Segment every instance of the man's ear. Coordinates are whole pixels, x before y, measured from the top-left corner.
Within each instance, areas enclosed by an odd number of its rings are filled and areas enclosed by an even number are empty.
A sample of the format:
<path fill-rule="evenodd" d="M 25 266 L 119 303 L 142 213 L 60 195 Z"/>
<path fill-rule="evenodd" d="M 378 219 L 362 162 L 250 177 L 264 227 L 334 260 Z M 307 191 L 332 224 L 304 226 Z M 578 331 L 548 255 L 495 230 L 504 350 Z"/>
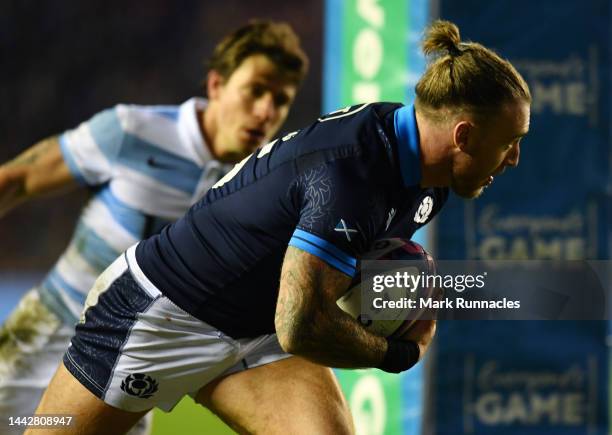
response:
<path fill-rule="evenodd" d="M 223 77 L 215 70 L 210 70 L 207 75 L 206 86 L 207 96 L 209 100 L 214 100 L 219 98 L 221 92 L 225 81 Z"/>
<path fill-rule="evenodd" d="M 454 145 L 462 151 L 469 154 L 470 152 L 469 139 L 472 132 L 472 126 L 469 122 L 465 121 L 461 121 L 456 124 L 453 130 L 453 139 Z"/>

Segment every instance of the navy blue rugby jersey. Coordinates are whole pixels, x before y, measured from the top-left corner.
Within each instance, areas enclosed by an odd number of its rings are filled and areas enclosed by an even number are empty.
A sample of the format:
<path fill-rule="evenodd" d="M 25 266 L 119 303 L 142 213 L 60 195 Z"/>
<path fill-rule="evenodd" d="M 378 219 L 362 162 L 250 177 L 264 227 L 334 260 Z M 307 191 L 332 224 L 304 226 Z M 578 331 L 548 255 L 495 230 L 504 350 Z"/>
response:
<path fill-rule="evenodd" d="M 447 189 L 420 189 L 420 152 L 414 108 L 390 103 L 377 103 L 354 106 L 325 115 L 307 127 L 270 142 L 239 163 L 179 220 L 137 246 L 136 260 L 145 275 L 171 300 L 185 311 L 235 338 L 252 337 L 275 332 L 274 317 L 283 258 L 289 244 L 319 257 L 333 267 L 350 276 L 355 275 L 357 260 L 379 238 L 392 235 L 410 238 L 417 229 L 431 220 L 445 202 L 448 194 Z"/>

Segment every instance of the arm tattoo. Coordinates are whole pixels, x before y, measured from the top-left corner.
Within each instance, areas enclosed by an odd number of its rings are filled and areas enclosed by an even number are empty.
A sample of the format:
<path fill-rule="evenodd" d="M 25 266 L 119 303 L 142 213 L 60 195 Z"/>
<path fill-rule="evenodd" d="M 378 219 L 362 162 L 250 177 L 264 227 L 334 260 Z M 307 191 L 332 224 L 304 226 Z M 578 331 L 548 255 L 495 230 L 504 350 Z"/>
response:
<path fill-rule="evenodd" d="M 349 281 L 348 277 L 327 265 L 321 260 L 296 248 L 291 247 L 287 250 L 281 278 L 283 289 L 279 295 L 276 314 L 276 325 L 279 336 L 289 336 L 296 342 L 300 355 L 322 364 L 337 367 L 370 367 L 377 366 L 384 356 L 387 341 L 370 333 L 336 305 L 337 290 L 347 288 Z"/>
<path fill-rule="evenodd" d="M 9 162 L 0 166 L 0 217 L 26 200 L 45 193 L 56 191 L 68 185 L 72 179 L 59 148 L 57 137 L 50 137 L 39 142 Z"/>
<path fill-rule="evenodd" d="M 291 291 L 280 292 L 278 300 L 276 314 L 276 324 L 277 334 L 282 335 L 289 335 L 293 334 L 294 330 L 293 326 L 297 323 L 299 316 L 306 313 L 299 313 L 300 299 L 300 292 L 295 290 L 300 288 L 296 284 L 300 282 L 305 278 L 303 272 L 297 262 L 297 251 L 289 248 L 284 260 L 281 280 Z"/>
<path fill-rule="evenodd" d="M 23 166 L 30 165 L 35 163 L 39 160 L 41 156 L 45 155 L 49 150 L 51 148 L 56 145 L 57 141 L 57 137 L 51 137 L 53 138 L 48 138 L 41 141 L 32 147 L 22 153 L 12 160 L 5 165 L 8 167 Z"/>

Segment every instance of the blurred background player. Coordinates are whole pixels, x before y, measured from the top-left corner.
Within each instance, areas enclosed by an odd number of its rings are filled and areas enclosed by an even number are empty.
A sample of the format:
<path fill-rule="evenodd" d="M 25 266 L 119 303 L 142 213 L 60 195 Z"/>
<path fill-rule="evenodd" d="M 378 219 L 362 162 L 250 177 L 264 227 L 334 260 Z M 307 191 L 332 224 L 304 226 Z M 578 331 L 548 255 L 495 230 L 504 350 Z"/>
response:
<path fill-rule="evenodd" d="M 376 367 L 394 374 L 409 369 L 423 356 L 433 336 L 435 322 L 423 321 L 403 339 L 387 339 L 371 334 L 338 308 L 335 301 L 346 291 L 355 272 L 356 259 L 377 239 L 392 233 L 408 238 L 434 217 L 433 203 L 445 202 L 448 188 L 464 198 L 476 198 L 506 167 L 518 165 L 521 138 L 528 133 L 531 97 L 528 86 L 512 65 L 478 43 L 461 43 L 457 27 L 448 22 L 433 23 L 422 47 L 434 59 L 417 85 L 414 106 L 386 103 L 364 104 L 333 112 L 304 129 L 275 140 L 234 167 L 179 221 L 127 251 L 100 278 L 86 300 L 88 307 L 69 349 L 36 412 L 42 414 L 75 413 L 77 423 L 66 433 L 99 433 L 102 429 L 121 434 L 153 406 L 169 410 L 184 394 L 192 394 L 200 403 L 211 404 L 217 378 L 231 372 L 221 384 L 258 372 L 271 362 L 297 355 L 317 363 L 335 367 Z M 233 403 L 251 410 L 243 420 L 227 418 L 235 428 L 248 433 L 349 433 L 352 429 L 344 422 L 323 418 L 309 402 L 320 394 L 320 384 L 297 370 L 293 381 L 280 384 L 261 376 L 260 383 L 233 389 Z M 311 386 L 311 394 L 294 396 L 296 386 Z M 257 395 L 272 382 L 276 395 Z M 125 301 L 124 294 L 133 294 L 134 300 Z M 112 320 L 121 316 L 125 325 Z"/>
<path fill-rule="evenodd" d="M 67 190 L 81 185 L 89 188 L 93 194 L 80 216 L 70 244 L 41 284 L 27 293 L 5 323 L 0 334 L 0 414 L 3 424 L 2 434 L 11 429 L 20 432 L 24 428 L 3 426 L 7 416 L 31 415 L 67 347 L 83 307 L 86 295 L 98 275 L 123 251 L 142 238 L 150 236 L 178 217 L 227 171 L 229 163 L 238 161 L 271 138 L 286 118 L 296 92 L 306 73 L 308 61 L 293 30 L 285 22 L 253 21 L 230 34 L 217 45 L 208 64 L 209 70 L 205 83 L 208 99 L 193 98 L 178 106 L 144 106 L 120 105 L 100 113 L 76 128 L 41 141 L 14 159 L 0 166 L 0 216 L 19 204 L 44 194 Z M 148 429 L 144 418 L 137 430 L 146 433 Z"/>

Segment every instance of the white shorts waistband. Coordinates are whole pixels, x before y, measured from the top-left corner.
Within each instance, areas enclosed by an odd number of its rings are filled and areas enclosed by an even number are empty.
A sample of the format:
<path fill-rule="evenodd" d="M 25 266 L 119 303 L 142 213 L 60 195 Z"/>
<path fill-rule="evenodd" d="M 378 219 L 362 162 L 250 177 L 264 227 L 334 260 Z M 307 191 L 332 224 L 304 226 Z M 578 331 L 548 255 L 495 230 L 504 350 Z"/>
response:
<path fill-rule="evenodd" d="M 133 277 L 138 284 L 153 298 L 159 297 L 162 293 L 147 277 L 141 269 L 138 264 L 135 256 L 135 252 L 137 243 L 129 248 L 125 253 L 125 257 L 130 271 Z"/>

